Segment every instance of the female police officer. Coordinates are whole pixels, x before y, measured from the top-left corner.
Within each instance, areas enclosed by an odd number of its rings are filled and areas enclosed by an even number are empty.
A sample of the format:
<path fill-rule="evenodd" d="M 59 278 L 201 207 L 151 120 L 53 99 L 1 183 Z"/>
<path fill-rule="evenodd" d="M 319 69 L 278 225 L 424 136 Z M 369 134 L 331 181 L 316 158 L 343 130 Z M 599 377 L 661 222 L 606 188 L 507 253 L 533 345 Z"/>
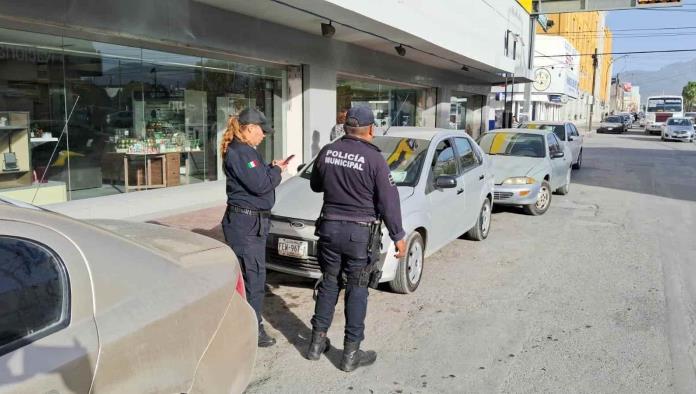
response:
<path fill-rule="evenodd" d="M 265 332 L 262 321 L 262 315 L 266 276 L 265 259 L 266 240 L 270 226 L 270 211 L 275 201 L 275 188 L 281 183 L 281 174 L 288 164 L 274 161 L 270 166 L 265 164 L 261 155 L 255 148 L 262 142 L 266 135 L 274 133 L 263 113 L 255 109 L 246 109 L 240 112 L 238 118 L 230 117 L 221 145 L 221 151 L 226 178 L 227 207 L 222 223 L 225 239 L 237 256 L 241 267 L 248 301 L 256 313 L 259 326 L 258 347 L 268 347 L 274 345 L 276 341 Z"/>

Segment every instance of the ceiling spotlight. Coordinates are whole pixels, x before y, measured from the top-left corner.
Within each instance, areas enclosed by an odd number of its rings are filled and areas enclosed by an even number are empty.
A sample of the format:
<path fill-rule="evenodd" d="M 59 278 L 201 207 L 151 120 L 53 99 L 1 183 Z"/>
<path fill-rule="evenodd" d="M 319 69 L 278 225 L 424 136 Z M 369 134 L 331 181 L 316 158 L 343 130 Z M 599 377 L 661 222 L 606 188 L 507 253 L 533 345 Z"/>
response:
<path fill-rule="evenodd" d="M 321 29 L 323 38 L 324 37 L 332 37 L 335 33 L 335 27 L 332 26 L 332 22 L 330 20 L 329 23 L 321 23 Z"/>
<path fill-rule="evenodd" d="M 465 66 L 467 65 L 462 65 L 461 70 L 465 71 L 469 71 L 469 67 Z"/>
<path fill-rule="evenodd" d="M 398 44 L 400 45 L 393 48 L 396 50 L 397 54 L 401 56 L 405 56 L 406 50 L 406 48 L 402 46 L 404 45 Z"/>

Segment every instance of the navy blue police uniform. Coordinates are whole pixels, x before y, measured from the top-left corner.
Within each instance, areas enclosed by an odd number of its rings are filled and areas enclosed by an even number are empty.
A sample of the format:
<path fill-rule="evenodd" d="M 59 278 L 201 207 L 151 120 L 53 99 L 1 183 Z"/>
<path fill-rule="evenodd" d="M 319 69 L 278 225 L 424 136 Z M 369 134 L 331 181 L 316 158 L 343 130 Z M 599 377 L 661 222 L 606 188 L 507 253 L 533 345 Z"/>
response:
<path fill-rule="evenodd" d="M 323 193 L 323 208 L 317 231 L 318 239 L 318 258 L 322 273 L 322 279 L 319 285 L 314 315 L 312 319 L 313 335 L 325 335 L 332 322 L 341 284 L 345 285 L 345 344 L 352 344 L 357 349 L 364 336 L 364 321 L 366 316 L 368 292 L 367 284 L 359 281 L 360 275 L 370 262 L 368 251 L 370 224 L 380 217 L 384 220 L 391 239 L 396 242 L 404 238 L 405 234 L 402 225 L 399 196 L 388 166 L 378 147 L 367 141 L 351 135 L 345 135 L 339 140 L 324 147 L 317 156 L 311 176 L 311 187 L 314 192 Z M 374 119 L 371 111 L 363 106 L 349 110 L 348 120 L 361 126 L 371 125 Z M 317 359 L 318 355 L 311 356 L 311 343 L 308 359 Z"/>
<path fill-rule="evenodd" d="M 267 336 L 263 327 L 262 318 L 266 276 L 266 242 L 270 227 L 270 211 L 275 202 L 275 189 L 281 182 L 281 168 L 266 164 L 258 151 L 250 145 L 233 140 L 228 146 L 224 161 L 224 171 L 226 178 L 227 209 L 221 223 L 225 239 L 238 258 L 244 281 L 247 300 L 256 313 L 259 326 L 259 346 L 269 346 L 275 343 L 274 339 Z M 239 117 L 240 124 L 250 117 L 243 110 Z M 265 134 L 269 127 L 261 124 Z M 257 118 L 251 117 L 252 122 Z"/>

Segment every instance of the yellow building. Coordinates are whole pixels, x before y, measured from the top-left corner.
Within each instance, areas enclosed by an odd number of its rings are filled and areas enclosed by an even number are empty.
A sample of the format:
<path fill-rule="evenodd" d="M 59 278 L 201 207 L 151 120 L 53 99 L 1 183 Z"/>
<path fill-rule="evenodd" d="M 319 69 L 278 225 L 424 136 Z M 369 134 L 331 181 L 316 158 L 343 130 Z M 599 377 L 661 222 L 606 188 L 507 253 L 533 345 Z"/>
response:
<path fill-rule="evenodd" d="M 605 23 L 605 12 L 594 12 L 586 12 L 555 14 L 547 14 L 548 19 L 553 22 L 553 26 L 545 32 L 537 25 L 537 34 L 559 35 L 567 39 L 581 55 L 579 63 L 579 90 L 589 97 L 592 91 L 593 63 L 592 54 L 596 48 L 598 53 L 610 53 L 612 49 L 612 33 Z M 612 61 L 611 55 L 605 55 L 598 58 L 596 94 L 597 100 L 605 105 L 609 102 L 609 91 L 611 79 L 611 73 L 610 69 Z"/>

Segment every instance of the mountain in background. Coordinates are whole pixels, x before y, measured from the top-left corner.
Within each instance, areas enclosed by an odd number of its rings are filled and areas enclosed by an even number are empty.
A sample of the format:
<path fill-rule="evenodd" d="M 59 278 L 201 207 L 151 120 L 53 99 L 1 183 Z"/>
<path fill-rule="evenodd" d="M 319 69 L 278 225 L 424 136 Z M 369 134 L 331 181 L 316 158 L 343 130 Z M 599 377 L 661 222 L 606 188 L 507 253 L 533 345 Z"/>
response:
<path fill-rule="evenodd" d="M 646 71 L 642 70 L 626 71 L 619 73 L 620 82 L 631 82 L 633 86 L 640 86 L 641 102 L 645 104 L 647 97 L 661 94 L 676 95 L 681 95 L 682 89 L 689 81 L 696 81 L 696 58 L 688 61 L 672 63 L 661 68 L 655 71 Z"/>

